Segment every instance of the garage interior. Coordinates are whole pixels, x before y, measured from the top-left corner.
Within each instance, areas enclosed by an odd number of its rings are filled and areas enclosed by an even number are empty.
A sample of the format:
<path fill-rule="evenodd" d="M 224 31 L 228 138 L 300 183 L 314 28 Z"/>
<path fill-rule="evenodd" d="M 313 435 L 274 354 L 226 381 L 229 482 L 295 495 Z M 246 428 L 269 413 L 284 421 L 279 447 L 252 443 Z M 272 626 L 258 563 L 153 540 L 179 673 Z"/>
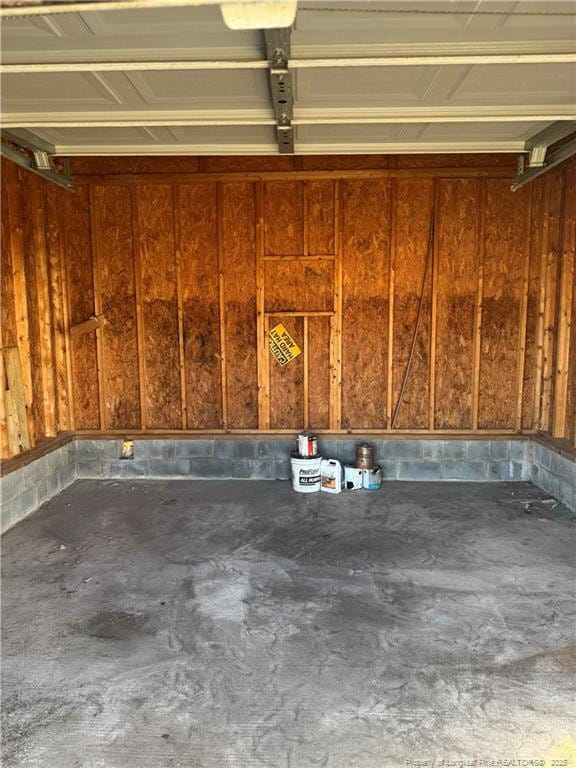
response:
<path fill-rule="evenodd" d="M 3 764 L 10 768 L 313 768 L 397 768 L 401 766 L 502 765 L 505 759 L 576 767 L 576 605 L 576 11 L 574 3 L 497 0 L 327 2 L 273 3 L 139 0 L 64 2 L 3 0 L 2 23 L 1 452 Z M 321 455 L 353 465 L 358 442 L 372 443 L 384 478 L 379 491 L 297 494 L 290 485 L 290 456 L 302 429 L 318 434 Z M 282 324 L 302 352 L 284 366 L 270 352 L 270 333 Z"/>

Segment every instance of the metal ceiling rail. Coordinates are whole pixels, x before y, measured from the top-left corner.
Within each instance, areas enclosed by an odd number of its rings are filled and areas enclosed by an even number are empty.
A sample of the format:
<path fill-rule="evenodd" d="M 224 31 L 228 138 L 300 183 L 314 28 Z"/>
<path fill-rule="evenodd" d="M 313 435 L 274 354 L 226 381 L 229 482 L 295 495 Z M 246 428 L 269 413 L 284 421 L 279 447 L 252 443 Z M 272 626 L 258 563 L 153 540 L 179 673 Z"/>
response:
<path fill-rule="evenodd" d="M 511 191 L 516 191 L 535 179 L 567 160 L 576 154 L 576 137 L 573 140 L 567 143 L 560 148 L 549 155 L 547 161 L 542 165 L 530 168 L 526 171 L 518 175 L 511 186 Z"/>
<path fill-rule="evenodd" d="M 526 141 L 525 149 L 529 152 L 529 167 L 531 168 L 544 166 L 546 155 L 548 148 L 557 142 L 576 132 L 576 121 L 568 121 L 562 122 L 558 121 L 548 126 L 536 134 Z"/>
<path fill-rule="evenodd" d="M 479 65 L 576 63 L 576 52 L 554 52 L 550 53 L 475 54 L 395 56 L 306 58 L 293 59 L 285 63 L 288 69 L 344 68 L 422 66 Z M 68 62 L 6 63 L 0 64 L 0 74 L 7 75 L 73 72 L 183 71 L 192 70 L 242 70 L 265 69 L 269 68 L 269 62 L 262 60 L 166 60 L 164 61 L 90 61 Z"/>
<path fill-rule="evenodd" d="M 0 147 L 0 154 L 18 165 L 50 182 L 69 190 L 74 190 L 74 184 L 67 174 L 54 171 L 52 165 L 52 160 L 55 150 L 54 146 L 27 131 L 2 131 Z"/>

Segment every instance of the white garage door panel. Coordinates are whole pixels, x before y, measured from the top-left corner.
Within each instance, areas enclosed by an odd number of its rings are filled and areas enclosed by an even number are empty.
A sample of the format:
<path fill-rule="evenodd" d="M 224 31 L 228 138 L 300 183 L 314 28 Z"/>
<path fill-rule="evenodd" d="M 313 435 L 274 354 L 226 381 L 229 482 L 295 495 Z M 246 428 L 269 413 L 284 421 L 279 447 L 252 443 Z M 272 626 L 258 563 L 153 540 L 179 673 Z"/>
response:
<path fill-rule="evenodd" d="M 352 70 L 327 68 L 314 70 L 308 69 L 297 70 L 295 77 L 295 97 L 297 107 L 306 107 L 313 104 L 324 107 L 335 106 L 394 106 L 411 105 L 421 102 L 437 76 L 440 67 L 369 67 Z"/>
<path fill-rule="evenodd" d="M 64 32 L 54 16 L 34 16 L 32 17 L 16 17 L 2 19 L 1 30 L 1 37 L 3 53 L 3 58 L 9 51 L 24 49 L 39 45 L 43 48 L 50 45 L 52 38 L 57 39 L 64 36 Z"/>
<path fill-rule="evenodd" d="M 225 109 L 235 105 L 247 109 L 259 108 L 270 109 L 267 73 L 263 70 L 226 70 L 218 72 L 179 71 L 175 73 L 167 71 L 139 72 L 130 72 L 125 74 L 140 94 L 144 102 L 152 107 L 172 109 L 182 108 L 188 110 L 207 108 L 220 108 Z"/>
<path fill-rule="evenodd" d="M 477 123 L 470 122 L 466 123 L 452 123 L 448 124 L 436 123 L 426 125 L 420 135 L 425 141 L 443 141 L 447 140 L 456 141 L 461 140 L 482 142 L 482 140 L 495 141 L 511 141 L 524 140 L 546 127 L 546 123 L 528 122 Z"/>
<path fill-rule="evenodd" d="M 530 122 L 515 123 L 484 123 L 480 125 L 473 123 L 419 123 L 375 125 L 333 125 L 297 126 L 297 139 L 306 142 L 321 142 L 326 141 L 330 143 L 341 142 L 348 144 L 383 141 L 416 141 L 420 139 L 429 142 L 446 142 L 463 141 L 467 142 L 498 141 L 520 141 L 525 137 L 531 135 L 541 128 L 542 124 Z"/>
<path fill-rule="evenodd" d="M 512 3 L 489 0 L 482 2 L 457 3 L 424 1 L 410 3 L 403 2 L 341 3 L 330 3 L 330 7 L 363 7 L 371 12 L 356 11 L 352 13 L 323 11 L 305 12 L 305 5 L 298 15 L 294 35 L 294 54 L 301 54 L 307 48 L 313 49 L 328 46 L 338 46 L 342 53 L 360 46 L 377 46 L 381 48 L 410 50 L 410 46 L 418 45 L 435 46 L 465 46 L 471 43 L 497 44 L 503 47 L 515 48 L 519 41 L 568 41 L 573 43 L 575 35 L 574 22 L 562 16 L 514 16 L 507 13 L 524 11 L 535 12 L 541 11 L 565 13 L 570 10 L 570 4 L 565 2 L 548 2 L 544 3 L 524 2 Z M 390 9 L 399 7 L 406 11 L 411 8 L 452 11 L 456 9 L 477 10 L 477 16 L 471 13 L 439 15 L 430 14 L 412 15 L 407 13 L 393 14 Z M 504 12 L 492 16 L 492 12 L 500 10 Z M 321 8 L 320 3 L 314 3 L 314 8 Z M 373 12 L 379 8 L 387 13 Z M 486 10 L 490 15 L 479 15 Z"/>
<path fill-rule="evenodd" d="M 65 152 L 74 153 L 77 148 L 92 154 L 106 154 L 108 148 L 112 146 L 119 150 L 133 154 L 143 152 L 172 151 L 175 155 L 179 152 L 206 154 L 225 153 L 230 150 L 237 152 L 245 150 L 256 153 L 266 151 L 272 154 L 277 150 L 273 126 L 246 126 L 236 127 L 217 126 L 213 127 L 198 127 L 168 128 L 164 127 L 142 128 L 68 128 L 36 129 L 36 135 L 54 145 L 60 153 Z"/>
<path fill-rule="evenodd" d="M 291 39 L 291 74 L 294 97 L 293 123 L 296 153 L 469 151 L 512 152 L 526 148 L 524 142 L 553 122 L 573 120 L 576 114 L 576 51 L 576 3 L 561 0 L 300 0 Z M 263 31 L 231 31 L 224 25 L 218 5 L 123 10 L 90 10 L 5 19 L 1 27 L 3 63 L 23 65 L 20 70 L 3 76 L 3 117 L 5 128 L 31 130 L 55 145 L 59 154 L 175 154 L 276 154 L 278 150 Z M 476 61 L 495 61 L 494 56 L 515 54 L 521 63 L 433 63 L 436 56 L 473 55 Z M 398 55 L 410 59 L 390 67 L 388 60 L 372 67 L 341 61 L 347 57 L 373 58 Z M 208 68 L 170 69 L 169 61 L 212 62 Z M 340 58 L 338 68 L 294 59 L 325 59 Z M 160 69 L 144 69 L 138 62 L 159 62 Z M 89 72 L 98 62 L 107 62 L 110 68 Z M 46 63 L 51 72 L 34 71 L 35 65 Z M 548 63 L 534 63 L 534 54 Z M 244 68 L 229 62 L 250 62 Z"/>
<path fill-rule="evenodd" d="M 421 104 L 429 106 L 510 104 L 517 103 L 520 97 L 523 104 L 575 104 L 576 70 L 572 64 L 525 65 L 428 66 L 392 67 L 368 67 L 355 70 L 331 68 L 313 70 L 307 69 L 298 70 L 296 76 L 296 91 L 297 106 L 305 108 L 312 104 L 323 106 L 352 106 L 389 107 Z"/>
<path fill-rule="evenodd" d="M 157 140 L 156 129 L 144 128 L 127 128 L 102 129 L 98 128 L 73 128 L 39 129 L 34 130 L 36 135 L 55 145 L 62 144 L 76 145 L 89 144 L 105 144 L 111 137 L 116 144 L 153 143 Z"/>
<path fill-rule="evenodd" d="M 559 103 L 574 104 L 576 97 L 576 67 L 572 64 L 556 64 L 494 65 L 490 66 L 482 65 L 471 67 L 469 72 L 454 91 L 452 102 L 460 104 L 472 104 L 481 101 L 485 103 L 509 103 L 516 100 L 520 93 L 524 104 L 555 104 Z"/>
<path fill-rule="evenodd" d="M 251 144 L 261 142 L 276 146 L 273 126 L 213 126 L 211 127 L 174 127 L 166 129 L 172 136 L 174 141 L 181 143 L 191 143 L 208 144 L 212 143 Z"/>
<path fill-rule="evenodd" d="M 5 114 L 15 111 L 22 112 L 38 112 L 49 111 L 99 109 L 107 110 L 116 105 L 125 103 L 127 96 L 127 84 L 122 82 L 124 76 L 120 73 L 114 73 L 105 77 L 98 73 L 57 73 L 39 74 L 5 75 L 2 79 L 2 103 Z"/>
<path fill-rule="evenodd" d="M 348 144 L 379 141 L 397 141 L 402 135 L 405 125 L 401 123 L 395 124 L 373 125 L 301 125 L 297 127 L 297 139 L 303 142 L 320 143 L 326 141 L 330 143 L 341 142 Z"/>
<path fill-rule="evenodd" d="M 1 34 L 4 62 L 74 61 L 91 60 L 150 60 L 158 57 L 204 59 L 214 56 L 224 58 L 262 58 L 264 53 L 261 35 L 257 30 L 233 32 L 222 24 L 219 8 L 207 6 L 124 11 L 90 12 L 3 19 Z"/>

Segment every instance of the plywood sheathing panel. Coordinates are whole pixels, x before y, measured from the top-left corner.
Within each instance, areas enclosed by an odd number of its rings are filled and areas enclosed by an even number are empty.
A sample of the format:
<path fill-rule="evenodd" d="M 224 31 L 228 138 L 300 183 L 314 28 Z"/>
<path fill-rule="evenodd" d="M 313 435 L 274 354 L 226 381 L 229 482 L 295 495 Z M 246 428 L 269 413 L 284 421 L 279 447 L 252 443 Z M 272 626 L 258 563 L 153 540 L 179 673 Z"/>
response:
<path fill-rule="evenodd" d="M 267 312 L 298 311 L 333 311 L 333 287 L 334 265 L 333 261 L 283 260 L 265 262 L 265 308 Z"/>
<path fill-rule="evenodd" d="M 558 286 L 560 275 L 560 255 L 562 244 L 561 219 L 562 215 L 564 170 L 560 168 L 552 171 L 544 178 L 547 192 L 545 214 L 547 221 L 543 247 L 543 271 L 541 275 L 544 285 L 544 298 L 542 380 L 540 411 L 540 428 L 548 433 L 552 427 L 552 416 L 556 359 L 556 340 L 557 330 L 556 326 L 558 299 Z"/>
<path fill-rule="evenodd" d="M 11 454 L 16 454 L 29 449 L 33 444 L 29 430 L 30 417 L 29 408 L 26 402 L 22 372 L 21 358 L 18 347 L 7 347 L 2 350 L 3 362 L 6 379 L 6 387 L 5 394 L 8 443 Z"/>
<path fill-rule="evenodd" d="M 285 366 L 281 366 L 270 354 L 267 347 L 269 358 L 270 384 L 270 429 L 301 429 L 304 425 L 304 354 L 300 355 Z M 278 316 L 272 316 L 268 318 L 267 331 L 278 323 L 282 323 L 302 351 L 304 347 L 304 321 L 303 317 Z"/>
<path fill-rule="evenodd" d="M 363 427 L 377 429 L 386 427 L 386 413 L 388 308 L 390 191 L 390 181 L 381 180 L 369 182 L 342 182 L 343 239 L 342 382 L 342 428 Z"/>
<path fill-rule="evenodd" d="M 63 197 L 61 201 L 63 220 L 66 224 L 65 245 L 65 257 L 67 280 L 66 284 L 68 296 L 68 321 L 70 329 L 95 315 L 93 272 L 90 227 L 90 204 L 88 188 L 84 186 L 79 188 L 75 194 Z M 100 428 L 99 396 L 97 367 L 96 333 L 93 331 L 73 338 L 71 342 L 71 365 L 73 389 L 74 420 L 76 428 L 93 429 Z"/>
<path fill-rule="evenodd" d="M 305 221 L 307 253 L 311 255 L 326 255 L 335 253 L 335 182 L 307 182 L 304 186 Z"/>
<path fill-rule="evenodd" d="M 172 187 L 168 185 L 144 184 L 134 189 L 134 195 L 139 271 L 136 277 L 140 284 L 143 348 L 140 352 L 144 360 L 146 427 L 172 429 L 181 428 L 181 395 L 176 268 L 176 260 L 174 243 Z"/>
<path fill-rule="evenodd" d="M 279 157 L 256 156 L 252 157 L 244 156 L 229 157 L 224 156 L 220 157 L 207 157 L 202 159 L 203 165 L 202 170 L 208 173 L 216 173 L 266 171 L 285 171 L 292 170 L 294 165 L 294 158 L 289 156 Z"/>
<path fill-rule="evenodd" d="M 302 165 L 302 170 L 370 170 L 387 169 L 395 159 L 385 155 L 374 155 L 342 156 L 335 155 L 325 156 L 309 156 L 305 155 L 300 158 Z"/>
<path fill-rule="evenodd" d="M 97 157 L 70 157 L 70 171 L 72 175 L 88 175 L 95 174 L 112 175 L 125 174 L 184 173 L 192 173 L 200 171 L 200 157 L 168 157 L 164 156 L 138 157 L 113 157 L 101 156 Z"/>
<path fill-rule="evenodd" d="M 395 429 L 428 428 L 429 390 L 429 351 L 432 265 L 432 250 L 429 245 L 433 200 L 433 184 L 431 180 L 409 180 L 397 179 L 395 183 L 392 226 L 394 247 L 392 251 L 394 282 L 393 345 L 393 381 L 392 416 L 397 412 Z M 420 321 L 413 355 L 407 375 L 401 404 L 398 408 L 401 386 L 405 376 L 417 320 L 418 311 L 423 285 L 424 291 Z"/>
<path fill-rule="evenodd" d="M 12 264 L 10 230 L 10 221 L 7 198 L 9 181 L 5 173 L 6 163 L 2 163 L 3 178 L 1 188 L 1 207 L 2 215 L 1 219 L 0 266 L 0 328 L 3 347 L 14 347 L 17 343 L 17 337 L 14 298 L 14 286 L 12 276 Z"/>
<path fill-rule="evenodd" d="M 464 180 L 443 180 L 439 182 L 439 194 L 437 218 L 437 299 L 436 358 L 435 363 L 436 379 L 434 422 L 436 428 L 447 429 L 469 429 L 472 425 L 472 387 L 474 368 L 473 358 L 478 260 L 478 218 L 480 186 L 477 179 Z"/>
<path fill-rule="evenodd" d="M 307 321 L 307 348 L 308 371 L 307 381 L 308 387 L 308 422 L 306 426 L 312 429 L 329 429 L 330 423 L 330 317 L 310 317 Z"/>
<path fill-rule="evenodd" d="M 304 251 L 304 215 L 303 182 L 269 182 L 264 185 L 264 254 L 276 256 L 295 256 L 302 255 Z"/>
<path fill-rule="evenodd" d="M 529 188 L 523 188 L 514 194 L 510 193 L 509 184 L 502 180 L 485 180 L 486 190 L 484 237 L 484 255 L 480 365 L 478 426 L 485 429 L 512 429 L 515 425 L 515 415 L 512 407 L 517 395 L 517 357 L 512 353 L 520 346 L 521 308 L 526 251 L 526 208 L 529 203 Z"/>
<path fill-rule="evenodd" d="M 522 417 L 521 428 L 526 429 L 533 429 L 537 421 L 535 398 L 537 372 L 536 368 L 538 355 L 537 342 L 537 336 L 539 317 L 539 299 L 540 269 L 542 242 L 542 211 L 545 199 L 544 192 L 544 178 L 538 178 L 532 183 L 530 188 L 532 214 L 530 218 L 529 243 L 529 262 L 525 352 L 524 363 L 522 410 Z"/>
<path fill-rule="evenodd" d="M 52 312 L 52 343 L 54 355 L 54 373 L 56 396 L 56 409 L 57 427 L 60 432 L 72 429 L 73 425 L 71 415 L 71 390 L 69 380 L 70 353 L 67 334 L 67 320 L 65 308 L 64 281 L 64 229 L 61 202 L 62 191 L 54 185 L 49 184 L 45 186 L 46 216 L 46 238 L 48 254 L 51 306 Z M 85 374 L 94 374 L 93 370 Z"/>
<path fill-rule="evenodd" d="M 558 328 L 558 335 L 556 355 L 556 372 L 554 414 L 554 435 L 574 442 L 576 437 L 576 163 L 573 159 L 570 164 L 566 166 L 564 174 L 564 204 L 562 214 L 561 271 L 561 283 L 559 287 L 559 301 L 557 322 Z"/>
<path fill-rule="evenodd" d="M 574 290 L 572 300 L 572 310 L 571 321 L 569 362 L 568 377 L 568 395 L 567 406 L 566 429 L 567 438 L 576 446 L 576 290 Z"/>
<path fill-rule="evenodd" d="M 468 167 L 501 167 L 510 169 L 511 176 L 515 175 L 517 162 L 517 156 L 513 154 L 451 154 L 397 155 L 397 168 L 427 168 Z"/>
<path fill-rule="evenodd" d="M 279 170 L 266 186 L 274 185 L 275 208 L 281 215 L 291 188 L 294 193 L 288 228 L 274 222 L 274 240 L 280 249 L 294 252 L 262 255 L 261 310 L 265 301 L 272 314 L 288 310 L 305 312 L 335 310 L 334 317 L 285 318 L 288 324 L 308 325 L 308 343 L 292 374 L 284 374 L 290 394 L 287 420 L 292 426 L 273 428 L 298 429 L 304 424 L 306 411 L 311 429 L 326 429 L 326 399 L 331 426 L 340 427 L 340 393 L 344 400 L 342 426 L 346 429 L 389 429 L 411 338 L 415 291 L 417 296 L 422 277 L 426 200 L 431 204 L 432 187 L 436 186 L 439 201 L 446 197 L 446 185 L 458 188 L 457 197 L 476 185 L 486 190 L 486 206 L 481 191 L 475 199 L 466 192 L 463 205 L 445 201 L 438 208 L 436 281 L 436 367 L 427 366 L 432 344 L 429 345 L 430 294 L 425 292 L 421 324 L 395 431 L 415 429 L 423 434 L 430 433 L 425 417 L 431 371 L 436 375 L 436 409 L 442 409 L 446 401 L 451 410 L 463 412 L 466 388 L 478 404 L 479 428 L 488 409 L 498 410 L 500 421 L 512 433 L 521 407 L 523 429 L 534 428 L 534 394 L 540 404 L 542 392 L 557 423 L 560 412 L 553 381 L 559 379 L 556 335 L 560 278 L 551 284 L 551 249 L 559 266 L 561 249 L 566 247 L 567 210 L 572 195 L 568 188 L 561 194 L 561 182 L 567 171 L 555 172 L 532 185 L 532 221 L 526 286 L 524 376 L 520 375 L 523 295 L 516 313 L 517 321 L 511 332 L 517 336 L 515 344 L 507 344 L 490 320 L 491 307 L 498 306 L 508 288 L 498 259 L 499 233 L 504 232 L 505 243 L 519 220 L 506 180 L 498 181 L 489 169 L 490 178 L 479 180 L 485 168 L 496 166 L 499 158 L 482 159 L 475 178 L 472 158 L 422 158 L 418 176 L 410 177 L 409 165 L 420 161 L 410 158 L 363 158 L 359 160 L 361 168 L 405 166 L 396 178 L 368 178 L 370 170 L 362 180 L 341 172 L 339 181 L 328 177 L 331 167 L 353 168 L 355 159 L 321 158 L 325 178 L 298 177 L 298 168 L 304 168 L 307 158 L 280 158 L 293 169 L 289 178 Z M 84 256 L 88 276 L 93 262 L 96 292 L 92 313 L 97 311 L 97 298 L 106 323 L 95 333 L 101 335 L 100 351 L 94 348 L 94 325 L 84 334 L 73 333 L 74 342 L 93 340 L 85 345 L 86 360 L 74 359 L 88 381 L 102 379 L 106 405 L 103 410 L 110 429 L 139 429 L 137 383 L 144 388 L 159 382 L 155 401 L 142 401 L 150 416 L 146 429 L 186 429 L 188 399 L 193 410 L 206 393 L 180 387 L 192 363 L 184 355 L 184 301 L 177 269 L 152 302 L 168 296 L 168 335 L 155 331 L 154 312 L 149 312 L 147 288 L 136 281 L 131 288 L 130 195 L 146 189 L 147 209 L 142 216 L 134 205 L 133 222 L 135 244 L 141 242 L 141 232 L 155 242 L 153 253 L 146 259 L 150 280 L 165 282 L 178 251 L 173 239 L 173 220 L 179 220 L 171 193 L 177 184 L 216 188 L 216 233 L 208 245 L 214 255 L 219 290 L 212 286 L 212 297 L 218 307 L 218 320 L 210 334 L 219 350 L 214 370 L 225 376 L 216 382 L 211 395 L 222 406 L 222 418 L 216 428 L 200 423 L 196 429 L 255 429 L 257 392 L 256 306 L 253 299 L 257 270 L 254 263 L 259 219 L 255 204 L 255 189 L 265 184 L 243 175 L 236 157 L 222 161 L 223 173 L 237 173 L 233 181 L 216 175 L 194 181 L 190 174 L 206 172 L 207 160 L 179 166 L 175 157 L 171 170 L 156 164 L 165 158 L 111 158 L 108 175 L 91 184 L 109 195 L 118 216 L 100 220 L 95 203 L 90 206 L 92 244 L 89 239 Z M 70 415 L 69 326 L 75 320 L 77 289 L 69 279 L 62 283 L 62 271 L 69 255 L 70 222 L 72 243 L 81 241 L 80 233 L 86 230 L 86 215 L 78 208 L 77 197 L 37 179 L 47 202 L 43 212 L 28 202 L 29 177 L 18 188 L 22 196 L 13 207 L 22 211 L 25 292 L 29 323 L 34 322 L 41 284 L 48 288 L 53 322 L 52 353 L 43 350 L 43 368 L 53 352 L 56 370 L 56 401 L 59 430 L 75 428 L 72 417 L 80 411 L 77 403 Z M 574 400 L 570 389 L 575 374 L 574 325 L 570 329 L 566 407 L 566 435 L 575 440 Z M 443 349 L 443 323 L 460 326 L 462 313 L 456 307 L 468 293 L 473 301 L 471 332 L 448 335 L 449 355 Z M 33 214 L 41 229 L 44 215 L 49 260 L 28 284 L 30 254 L 42 253 L 42 239 L 37 231 L 27 232 Z M 14 317 L 13 279 L 1 286 L 9 304 L 2 303 L 3 336 L 10 335 L 11 315 Z M 139 349 L 142 352 L 135 365 L 123 345 L 135 354 L 135 326 L 120 320 L 124 308 L 137 305 Z M 131 387 L 130 407 L 114 416 L 108 390 L 117 387 L 120 397 Z M 516 390 L 513 398 L 504 397 L 492 380 L 504 369 L 508 388 L 516 365 Z M 371 287 L 373 275 L 362 273 L 363 255 L 375 253 L 380 268 L 375 291 Z M 342 393 L 339 389 L 340 348 L 337 331 L 330 339 L 328 327 L 345 326 Z M 321 270 L 312 281 L 317 286 L 306 296 L 301 288 L 307 267 Z M 475 263 L 466 265 L 469 284 L 459 275 L 453 280 L 454 263 L 471 262 L 470 249 L 475 250 Z M 486 238 L 478 238 L 475 246 L 465 239 L 484 219 Z M 366 329 L 376 325 L 376 334 L 368 337 L 369 352 L 356 354 L 357 341 L 366 344 Z M 523 205 L 523 219 L 514 249 L 518 247 L 530 222 Z M 342 312 L 339 292 L 340 253 L 344 250 Z M 214 233 L 213 211 L 206 211 L 201 224 Z M 462 230 L 465 247 L 455 247 L 450 232 Z M 452 176 L 462 160 L 462 180 L 448 181 L 443 169 Z M 142 250 L 135 247 L 135 272 L 141 274 Z M 456 407 L 440 390 L 445 380 L 447 391 L 457 393 Z M 329 395 L 323 392 L 327 362 L 331 372 Z M 490 202 L 491 188 L 498 185 L 501 204 Z M 3 216 L 4 240 L 10 244 L 10 222 Z M 32 389 L 35 401 L 39 382 L 32 362 Z M 486 275 L 479 274 L 484 245 L 486 246 Z M 281 392 L 277 370 L 270 370 L 276 392 Z M 261 337 L 266 365 L 270 362 L 266 336 Z M 475 424 L 463 418 L 461 427 L 473 433 Z M 540 352 L 540 369 L 553 380 L 535 375 Z M 36 350 L 35 327 L 26 336 Z M 493 405 L 485 393 L 491 387 L 496 395 Z M 284 249 L 282 240 L 287 232 L 292 245 Z M 150 337 L 158 359 L 150 359 Z M 42 420 L 33 406 L 33 424 Z M 267 412 L 267 393 L 259 394 Z M 325 247 L 336 231 L 333 249 Z M 494 364 L 495 348 L 503 365 Z M 116 313 L 118 321 L 111 324 L 108 315 Z M 433 426 L 442 428 L 437 412 Z M 273 167 L 255 161 L 251 167 Z M 139 169 L 139 176 L 121 174 Z M 78 188 L 86 186 L 87 179 L 78 181 Z M 304 375 L 304 358 L 308 360 L 307 376 Z M 172 349 L 175 358 L 165 365 Z M 6 452 L 6 434 L 3 433 L 3 450 Z M 350 190 L 361 190 L 350 199 Z M 443 378 L 443 364 L 450 367 Z M 152 221 L 158 206 L 162 212 Z M 387 259 L 391 247 L 393 263 Z M 542 287 L 542 316 L 539 318 Z"/>
<path fill-rule="evenodd" d="M 28 425 L 29 442 L 34 445 L 36 438 L 36 427 L 33 409 L 33 383 L 29 312 L 27 288 L 26 259 L 25 252 L 26 248 L 25 239 L 28 228 L 24 208 L 24 197 L 22 193 L 23 170 L 10 163 L 6 169 L 7 197 L 7 210 L 3 211 L 3 215 L 8 215 L 10 224 L 11 274 L 13 285 L 14 310 L 17 350 L 20 361 L 20 373 Z"/>
<path fill-rule="evenodd" d="M 2 162 L 1 207 L 0 268 L 0 344 L 3 348 L 16 346 L 16 328 L 15 323 L 11 257 L 10 248 L 10 234 L 9 219 L 7 213 L 7 188 L 4 180 L 5 174 L 5 162 Z M 9 457 L 13 451 L 13 442 L 10 438 L 8 428 L 9 405 L 6 396 L 7 385 L 5 375 L 3 357 L 0 353 L 0 451 L 3 458 Z"/>
<path fill-rule="evenodd" d="M 223 262 L 223 275 L 225 310 L 225 335 L 227 355 L 227 373 L 228 427 L 234 429 L 256 429 L 258 424 L 257 379 L 256 286 L 256 256 L 255 201 L 254 185 L 249 183 L 222 184 L 222 239 L 221 250 Z"/>
<path fill-rule="evenodd" d="M 219 282 L 218 249 L 218 212 L 216 184 L 205 185 L 183 184 L 176 187 L 175 211 L 182 286 L 184 354 L 186 373 L 187 414 L 188 428 L 222 427 L 223 419 L 221 388 Z"/>
<path fill-rule="evenodd" d="M 96 157 L 70 157 L 70 172 L 76 176 L 96 175 L 210 173 L 285 172 L 295 170 L 311 171 L 316 170 L 338 171 L 355 170 L 379 170 L 391 168 L 397 168 L 498 167 L 509 168 L 511 177 L 515 174 L 517 154 L 453 154 L 435 155 L 426 154 L 422 155 L 343 155 L 331 156 L 325 155 L 285 156 L 200 156 Z"/>
<path fill-rule="evenodd" d="M 141 427 L 138 370 L 138 353 L 136 319 L 131 197 L 127 187 L 94 186 L 91 192 L 94 257 L 98 265 L 101 311 L 105 322 L 101 330 L 103 351 L 103 383 L 105 395 L 105 416 L 107 429 L 128 428 L 137 428 Z"/>
<path fill-rule="evenodd" d="M 28 309 L 28 328 L 30 351 L 32 390 L 31 408 L 36 433 L 39 437 L 46 435 L 42 346 L 43 342 L 41 335 L 42 315 L 39 302 L 39 292 L 41 288 L 37 281 L 36 262 L 42 259 L 42 251 L 45 251 L 42 180 L 37 176 L 25 173 L 20 180 L 23 204 L 22 213 L 27 224 L 23 229 L 23 236 L 26 298 Z M 37 204 L 40 197 L 40 206 Z"/>

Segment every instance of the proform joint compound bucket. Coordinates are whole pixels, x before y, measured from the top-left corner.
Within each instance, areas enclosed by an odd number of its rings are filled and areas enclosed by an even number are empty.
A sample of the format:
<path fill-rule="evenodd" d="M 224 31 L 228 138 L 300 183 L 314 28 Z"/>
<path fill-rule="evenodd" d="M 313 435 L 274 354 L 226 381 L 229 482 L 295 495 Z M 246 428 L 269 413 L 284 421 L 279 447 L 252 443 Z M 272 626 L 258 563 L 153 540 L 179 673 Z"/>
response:
<path fill-rule="evenodd" d="M 295 491 L 301 493 L 308 493 L 319 492 L 321 487 L 321 468 L 322 456 L 308 457 L 304 458 L 292 453 L 291 459 L 292 481 L 292 486 Z"/>

